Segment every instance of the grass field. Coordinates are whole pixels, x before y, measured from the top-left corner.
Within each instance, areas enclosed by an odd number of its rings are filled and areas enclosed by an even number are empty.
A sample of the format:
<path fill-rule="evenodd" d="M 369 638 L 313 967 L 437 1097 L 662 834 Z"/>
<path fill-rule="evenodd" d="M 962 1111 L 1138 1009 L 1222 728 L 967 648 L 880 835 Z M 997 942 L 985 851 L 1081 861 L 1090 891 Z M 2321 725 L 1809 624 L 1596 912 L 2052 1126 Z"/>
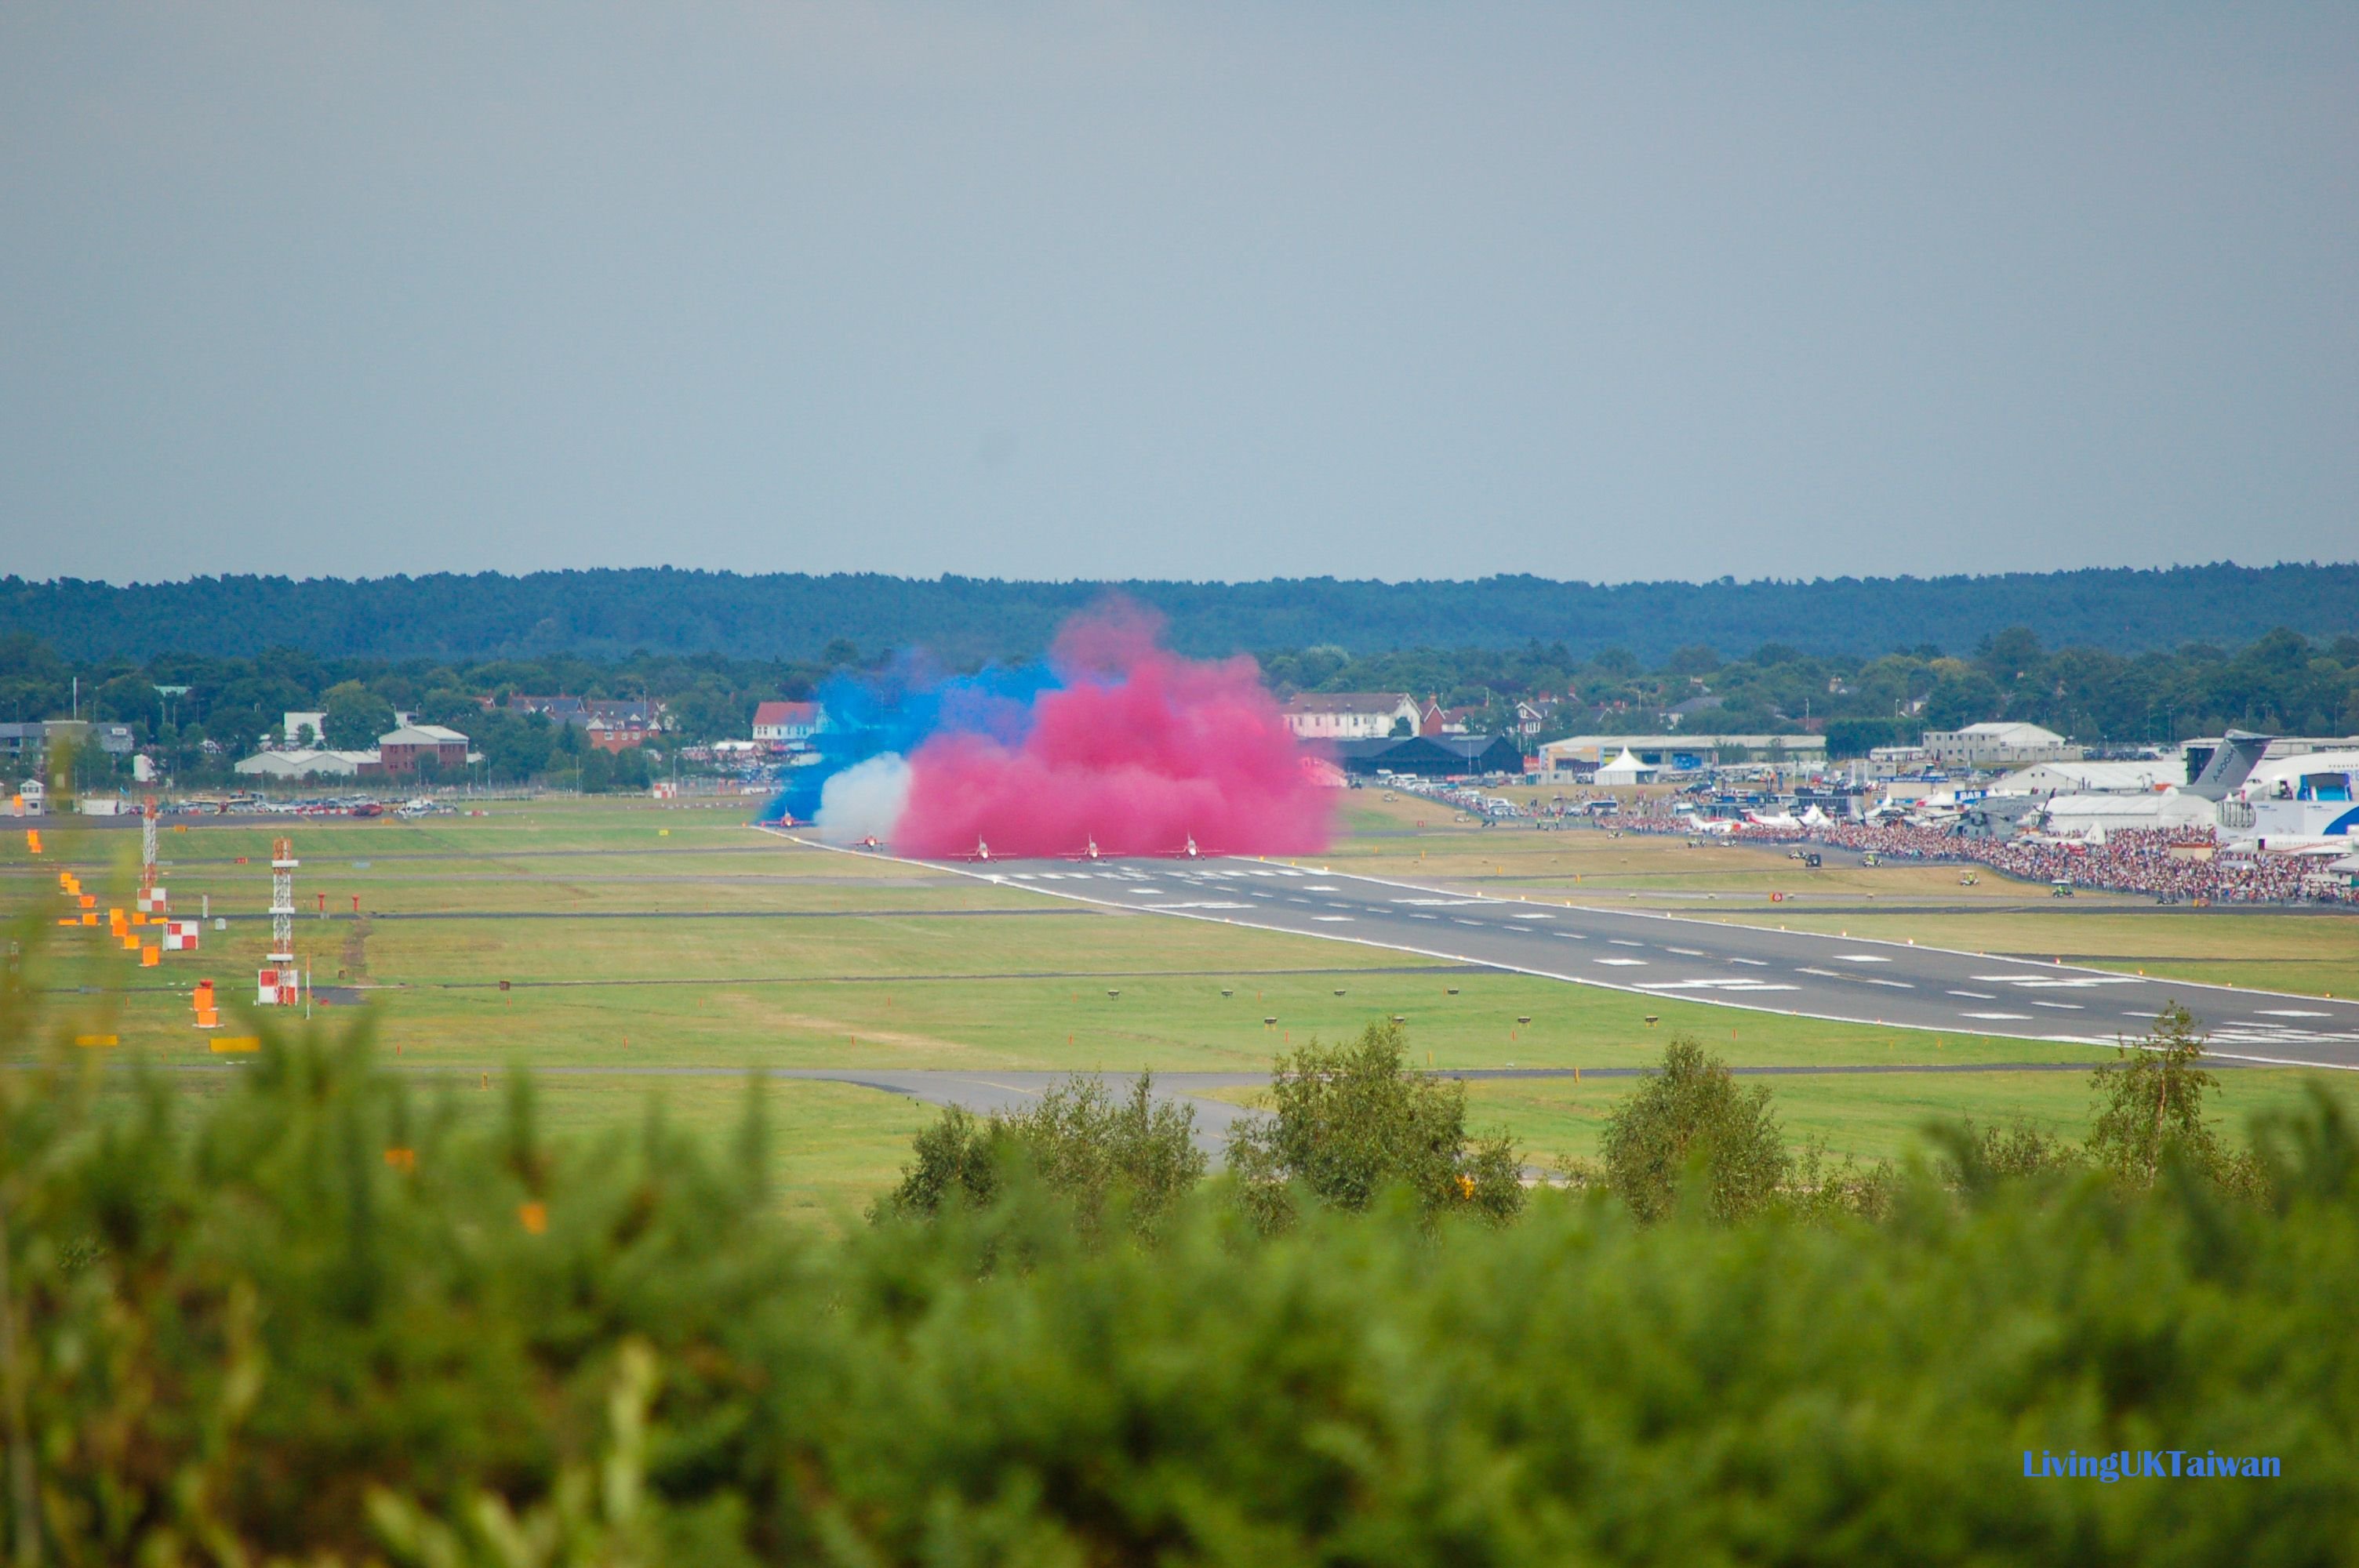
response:
<path fill-rule="evenodd" d="M 747 827 L 752 803 L 549 800 L 488 803 L 482 816 L 289 822 L 298 857 L 296 945 L 320 989 L 327 1028 L 364 1007 L 402 1067 L 448 1077 L 465 1104 L 493 1105 L 484 1075 L 537 1066 L 550 1122 L 581 1129 L 635 1125 L 653 1092 L 679 1120 L 723 1134 L 738 1117 L 749 1066 L 1262 1070 L 1277 1051 L 1397 1014 L 1407 1019 L 1420 1065 L 1585 1067 L 1643 1065 L 1682 1030 L 1741 1065 L 2081 1061 L 2084 1049 L 1819 1023 L 1460 968 L 1348 944 L 1087 907 L 951 873 L 799 847 Z M 1925 866 L 1805 871 L 1768 850 L 1574 831 L 1475 827 L 1425 802 L 1363 791 L 1347 797 L 1343 835 L 1323 862 L 1375 874 L 2044 957 L 2299 991 L 2359 991 L 2359 924 L 2345 919 L 2169 910 L 2098 897 L 2053 909 L 2038 890 Z M 266 944 L 271 828 L 194 821 L 167 831 L 161 851 L 175 916 L 223 916 L 200 953 L 138 968 L 97 929 L 56 930 L 73 1031 L 180 1067 L 187 1093 L 219 1093 L 232 1080 L 190 1020 L 189 989 L 210 976 L 228 1000 L 248 994 Z M 1775 1081 L 1789 1130 L 1867 1157 L 1903 1152 L 1940 1114 L 2079 1129 L 2087 1094 L 2077 1074 L 1982 1074 Z M 782 1201 L 821 1218 L 849 1211 L 892 1177 L 924 1108 L 853 1086 L 781 1081 L 768 1090 Z M 62 914 L 55 871 L 74 869 L 103 909 L 130 903 L 137 831 L 50 824 L 38 860 L 10 833 L 0 859 L 11 905 Z M 1563 1079 L 1478 1086 L 1474 1102 L 1547 1158 L 1588 1154 L 1602 1108 L 1630 1085 Z M 2230 1074 L 2223 1108 L 2231 1123 L 2294 1094 L 2291 1074 Z M 710 1069 L 658 1084 L 614 1068 Z"/>

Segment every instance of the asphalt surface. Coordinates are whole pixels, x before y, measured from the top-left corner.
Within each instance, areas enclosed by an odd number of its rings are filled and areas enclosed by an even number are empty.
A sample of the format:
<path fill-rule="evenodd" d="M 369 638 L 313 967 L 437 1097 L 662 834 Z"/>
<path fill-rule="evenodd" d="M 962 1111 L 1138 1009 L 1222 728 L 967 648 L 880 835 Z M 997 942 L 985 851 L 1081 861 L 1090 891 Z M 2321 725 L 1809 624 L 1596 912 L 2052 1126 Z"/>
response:
<path fill-rule="evenodd" d="M 1484 896 L 1252 860 L 1206 859 L 1080 861 L 924 862 L 984 880 L 1082 903 L 1345 941 L 1647 996 L 1793 1015 L 1928 1031 L 2106 1045 L 2143 1033 L 2167 1003 L 2184 1003 L 2211 1037 L 2209 1052 L 2226 1060 L 2359 1070 L 2359 1003 L 1854 938 L 1708 922 L 1671 915 Z"/>
<path fill-rule="evenodd" d="M 1020 1113 L 1035 1108 L 1048 1089 L 1071 1076 L 1061 1072 L 1019 1071 L 971 1073 L 935 1070 L 776 1069 L 768 1076 L 842 1082 L 905 1096 L 929 1105 L 958 1105 L 975 1114 Z M 1184 1101 L 1195 1115 L 1195 1143 L 1209 1154 L 1220 1155 L 1239 1125 L 1263 1113 L 1205 1095 L 1216 1089 L 1266 1087 L 1268 1073 L 1176 1071 L 1153 1074 L 1151 1091 L 1158 1101 Z M 1978 1064 L 1970 1065 L 1737 1068 L 1739 1076 L 1806 1076 L 1896 1072 L 2085 1071 L 2082 1066 L 2064 1064 Z M 1473 1080 L 1531 1078 L 1564 1079 L 1574 1076 L 1570 1068 L 1482 1069 L 1443 1073 L 1440 1076 Z M 1136 1074 L 1105 1073 L 1102 1078 L 1117 1099 L 1133 1093 Z M 1639 1076 L 1653 1069 L 1639 1067 L 1586 1068 L 1586 1077 L 1625 1078 Z"/>
<path fill-rule="evenodd" d="M 846 1083 L 938 1106 L 957 1105 L 975 1114 L 1020 1113 L 1035 1108 L 1049 1089 L 1072 1076 L 1070 1073 L 1030 1070 L 981 1071 L 772 1067 L 753 1069 L 767 1077 Z M 1267 1073 L 1172 1071 L 1153 1075 L 1154 1096 L 1158 1102 L 1184 1102 L 1194 1113 L 1194 1142 L 1209 1155 L 1221 1155 L 1240 1123 L 1263 1113 L 1208 1096 L 1219 1089 L 1266 1087 Z M 2084 1072 L 2082 1065 L 2049 1062 L 1733 1067 L 1738 1076 L 1784 1076 L 2047 1072 Z M 536 1065 L 530 1070 L 538 1077 L 714 1078 L 742 1080 L 748 1071 L 740 1065 Z M 1647 1066 L 1588 1067 L 1577 1076 L 1571 1067 L 1445 1070 L 1438 1076 L 1468 1080 L 1599 1078 L 1636 1078 L 1655 1070 Z M 220 1074 L 245 1070 L 244 1058 L 163 1064 L 165 1070 L 194 1074 Z M 413 1065 L 395 1069 L 423 1077 L 467 1077 L 476 1070 Z M 1136 1074 L 1107 1072 L 1100 1076 L 1116 1098 L 1130 1095 Z"/>

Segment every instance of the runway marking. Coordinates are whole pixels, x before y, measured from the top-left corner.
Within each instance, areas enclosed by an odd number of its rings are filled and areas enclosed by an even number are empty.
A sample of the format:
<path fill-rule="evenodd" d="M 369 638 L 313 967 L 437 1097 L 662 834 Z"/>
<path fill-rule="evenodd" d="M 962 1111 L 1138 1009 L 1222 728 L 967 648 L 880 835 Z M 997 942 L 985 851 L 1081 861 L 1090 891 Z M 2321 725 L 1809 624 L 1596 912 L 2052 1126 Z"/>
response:
<path fill-rule="evenodd" d="M 1315 922 L 1323 923 L 1351 923 L 1354 917 L 1345 915 L 1321 915 L 1312 917 Z"/>
<path fill-rule="evenodd" d="M 1646 944 L 1632 940 L 1618 938 L 1608 938 L 1611 945 L 1634 947 L 1644 947 Z"/>
<path fill-rule="evenodd" d="M 1602 965 L 1620 967 L 1646 967 L 1647 960 L 1621 957 L 1601 957 L 1594 961 Z"/>
<path fill-rule="evenodd" d="M 2143 982 L 2135 977 L 2106 977 L 2090 976 L 2067 979 L 2039 978 L 2020 979 L 2015 982 L 2020 989 L 2083 989 L 2095 986 L 2125 984 L 2136 985 Z"/>
<path fill-rule="evenodd" d="M 2322 1018 L 2334 1016 L 2328 1012 L 2316 1011 L 2299 1010 L 2262 1009 L 2255 1011 L 2261 1016 L 2289 1018 Z"/>
<path fill-rule="evenodd" d="M 1305 891 L 1320 892 L 1335 892 L 1343 890 L 1330 884 L 1306 884 Z"/>
<path fill-rule="evenodd" d="M 1440 907 L 1445 906 L 1462 906 L 1480 904 L 1486 901 L 1475 899 L 1431 897 L 1405 897 L 1389 899 L 1390 903 L 1401 905 Z"/>
<path fill-rule="evenodd" d="M 1248 909 L 1252 906 L 1243 903 L 1224 901 L 1189 901 L 1142 906 L 1146 910 L 1156 912 L 1191 910 L 1238 910 Z"/>
<path fill-rule="evenodd" d="M 1850 962 L 1879 964 L 1890 962 L 1889 958 L 1885 956 L 1866 954 L 1848 953 L 1835 956 L 1843 960 Z"/>
<path fill-rule="evenodd" d="M 1951 989 L 1946 993 L 1953 996 L 1976 1000 L 1996 1000 L 1991 993 L 1984 993 L 1958 989 Z"/>
<path fill-rule="evenodd" d="M 1790 985 L 1742 978 L 1727 979 L 1694 979 L 1666 982 L 1642 983 L 1637 989 L 1649 992 L 1692 990 L 1714 990 L 1750 993 L 1775 991 L 1793 991 L 1800 989 Z"/>
<path fill-rule="evenodd" d="M 1509 930 L 1526 934 L 1532 934 L 1532 927 L 1510 924 L 1506 928 Z"/>
<path fill-rule="evenodd" d="M 1701 957 L 1707 956 L 1701 950 L 1672 946 L 1666 946 L 1665 951 L 1682 956 Z"/>
<path fill-rule="evenodd" d="M 1752 967 L 1768 967 L 1767 961 L 1733 956 L 1727 958 L 1727 962 Z"/>
<path fill-rule="evenodd" d="M 1869 977 L 1843 977 L 1857 982 L 1895 989 L 1915 989 L 1913 983 Z"/>
<path fill-rule="evenodd" d="M 1987 1021 L 2027 1021 L 2031 1015 L 2027 1015 L 2009 1012 L 1964 1012 L 1960 1015 L 1965 1018 Z"/>
<path fill-rule="evenodd" d="M 1468 926 L 1480 928 L 1483 923 L 1460 917 L 1451 917 L 1453 923 Z"/>
<path fill-rule="evenodd" d="M 2029 1004 L 2046 1009 L 2070 1011 L 2082 1011 L 2081 1004 L 2061 1003 L 2036 1000 Z"/>
<path fill-rule="evenodd" d="M 1440 916 L 1428 913 L 1409 912 L 1408 917 L 1432 921 L 1439 920 Z"/>
<path fill-rule="evenodd" d="M 1846 978 L 1837 972 L 1809 967 L 1799 967 L 1796 972 L 1821 978 Z"/>
<path fill-rule="evenodd" d="M 1560 932 L 1554 933 L 1565 938 L 1579 941 L 1588 939 L 1586 935 L 1577 933 Z"/>
<path fill-rule="evenodd" d="M 1985 983 L 2018 983 L 2041 980 L 2047 978 L 2035 973 L 2012 973 L 2008 974 L 1979 974 L 1970 977 L 1974 980 Z"/>

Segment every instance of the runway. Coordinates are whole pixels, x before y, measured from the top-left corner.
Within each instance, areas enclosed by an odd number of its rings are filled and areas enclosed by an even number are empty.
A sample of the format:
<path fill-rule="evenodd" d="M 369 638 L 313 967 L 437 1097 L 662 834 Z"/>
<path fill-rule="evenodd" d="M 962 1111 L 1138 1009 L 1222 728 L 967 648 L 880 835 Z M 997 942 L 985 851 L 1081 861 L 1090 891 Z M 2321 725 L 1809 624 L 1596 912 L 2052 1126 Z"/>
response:
<path fill-rule="evenodd" d="M 2224 1059 L 2283 1065 L 2359 1069 L 2359 1002 L 2216 986 L 1896 943 L 1708 922 L 1680 916 L 1487 896 L 1255 860 L 1212 859 L 916 863 L 1083 903 L 1316 936 L 1657 998 L 1889 1027 L 2104 1045 L 2143 1033 L 2168 1002 L 2184 1003 L 2211 1037 L 2210 1053 Z"/>

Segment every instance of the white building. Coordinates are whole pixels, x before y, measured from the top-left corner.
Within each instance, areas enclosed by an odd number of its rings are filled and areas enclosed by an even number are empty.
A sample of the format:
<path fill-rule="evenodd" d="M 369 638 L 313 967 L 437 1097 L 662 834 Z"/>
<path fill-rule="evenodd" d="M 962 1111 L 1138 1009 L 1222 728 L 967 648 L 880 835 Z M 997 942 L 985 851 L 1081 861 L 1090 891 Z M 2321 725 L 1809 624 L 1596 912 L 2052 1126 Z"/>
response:
<path fill-rule="evenodd" d="M 2061 836 L 2083 837 L 2100 842 L 2106 835 L 2124 829 L 2154 829 L 2181 827 L 2208 827 L 2215 826 L 2214 804 L 2201 797 L 2174 792 L 2060 794 L 2049 800 L 2044 809 L 2047 831 Z"/>
<path fill-rule="evenodd" d="M 381 754 L 375 751 L 344 751 L 298 749 L 264 752 L 237 762 L 233 768 L 237 774 L 282 781 L 313 777 L 356 777 L 363 767 L 377 765 Z"/>
<path fill-rule="evenodd" d="M 2038 763 L 2006 775 L 1992 787 L 1996 793 L 2038 795 L 2132 795 L 2156 792 L 2185 784 L 2183 763 L 2177 759 L 2121 762 L 2061 762 Z"/>
<path fill-rule="evenodd" d="M 2027 722 L 1982 722 L 1948 731 L 1928 730 L 1921 744 L 1936 762 L 1978 768 L 2022 767 L 2043 762 L 2079 761 L 2084 753 L 2055 732 Z"/>
<path fill-rule="evenodd" d="M 1825 762 L 1826 743 L 1823 735 L 1701 734 L 1577 735 L 1547 743 L 1540 748 L 1544 772 L 1553 777 L 1569 778 L 1593 766 L 1603 767 L 1625 752 L 1648 767 L 1676 772 L 1698 771 L 1713 766 L 1723 751 L 1742 754 L 1749 761 L 1815 766 Z"/>
<path fill-rule="evenodd" d="M 752 738 L 756 742 L 788 743 L 806 741 L 828 728 L 828 717 L 823 707 L 815 701 L 770 700 L 758 703 L 752 723 Z"/>
<path fill-rule="evenodd" d="M 1422 712 L 1415 699 L 1406 693 L 1302 693 L 1288 700 L 1282 708 L 1287 721 L 1296 735 L 1307 739 L 1346 740 L 1382 739 L 1397 733 L 1417 735 Z"/>
<path fill-rule="evenodd" d="M 308 747 L 315 749 L 324 744 L 325 711 L 304 711 L 288 710 L 283 715 L 283 742 L 289 747 Z M 303 732 L 308 729 L 308 738 Z"/>

